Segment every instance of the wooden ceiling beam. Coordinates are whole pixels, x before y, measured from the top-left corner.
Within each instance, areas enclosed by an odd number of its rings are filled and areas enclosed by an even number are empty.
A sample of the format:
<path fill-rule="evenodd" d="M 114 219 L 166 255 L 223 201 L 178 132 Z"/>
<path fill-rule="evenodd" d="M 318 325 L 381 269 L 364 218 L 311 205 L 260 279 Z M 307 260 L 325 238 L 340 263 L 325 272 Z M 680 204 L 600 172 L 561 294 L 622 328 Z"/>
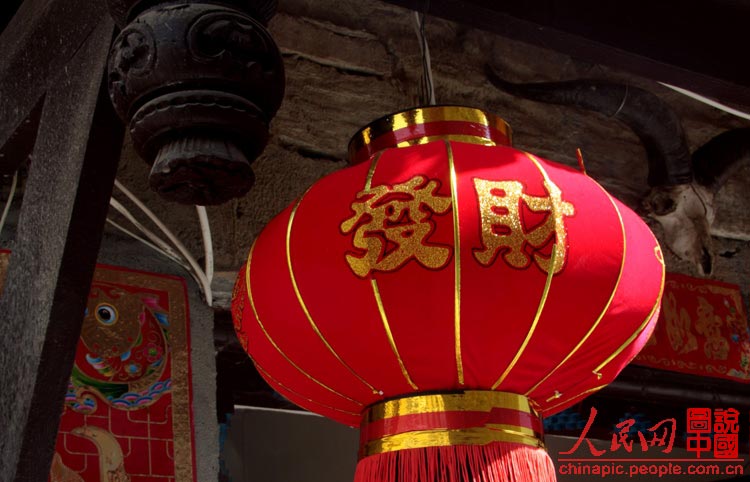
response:
<path fill-rule="evenodd" d="M 750 1 L 703 0 L 696 2 L 669 0 L 654 2 L 647 0 L 619 0 L 604 2 L 593 0 L 531 0 L 523 2 L 500 2 L 492 0 L 386 0 L 387 2 L 447 19 L 566 54 L 590 62 L 605 65 L 658 81 L 675 85 L 721 101 L 750 107 L 750 64 L 744 58 L 744 47 L 747 43 L 744 33 L 750 24 Z"/>

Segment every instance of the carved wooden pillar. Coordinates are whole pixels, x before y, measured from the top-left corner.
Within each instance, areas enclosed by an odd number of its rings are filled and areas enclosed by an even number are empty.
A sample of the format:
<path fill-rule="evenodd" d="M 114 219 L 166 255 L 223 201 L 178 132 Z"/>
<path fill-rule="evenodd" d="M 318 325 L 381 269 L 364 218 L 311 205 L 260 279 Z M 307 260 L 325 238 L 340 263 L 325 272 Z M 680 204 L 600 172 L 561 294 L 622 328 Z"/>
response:
<path fill-rule="evenodd" d="M 108 0 L 110 11 L 122 30 L 113 45 L 110 56 L 108 81 L 110 96 L 119 114 L 127 123 L 136 150 L 152 167 L 149 180 L 151 187 L 166 199 L 189 204 L 218 204 L 245 194 L 255 182 L 251 164 L 267 144 L 269 123 L 280 106 L 284 89 L 283 63 L 277 47 L 264 26 L 275 12 L 276 0 L 187 0 L 156 3 L 149 0 Z"/>

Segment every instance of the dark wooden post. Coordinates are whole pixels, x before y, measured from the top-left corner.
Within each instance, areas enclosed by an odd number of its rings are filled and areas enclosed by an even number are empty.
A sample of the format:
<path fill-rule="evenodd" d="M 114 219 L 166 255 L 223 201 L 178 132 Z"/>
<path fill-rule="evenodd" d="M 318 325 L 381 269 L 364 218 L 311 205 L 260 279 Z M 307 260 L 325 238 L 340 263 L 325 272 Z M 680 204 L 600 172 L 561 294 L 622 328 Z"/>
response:
<path fill-rule="evenodd" d="M 0 147 L 5 147 L 45 93 L 57 75 L 77 52 L 99 23 L 107 14 L 106 5 L 103 1 L 79 0 L 25 0 L 0 36 Z M 0 150 L 0 172 L 13 172 L 22 159 L 11 159 Z"/>
<path fill-rule="evenodd" d="M 112 108 L 102 78 L 113 33 L 112 20 L 100 16 L 101 21 L 49 85 L 42 113 L 4 292 L 0 300 L 0 368 L 0 463 L 0 481 L 45 481 L 48 477 L 65 391 L 70 374 L 113 184 L 124 131 Z"/>

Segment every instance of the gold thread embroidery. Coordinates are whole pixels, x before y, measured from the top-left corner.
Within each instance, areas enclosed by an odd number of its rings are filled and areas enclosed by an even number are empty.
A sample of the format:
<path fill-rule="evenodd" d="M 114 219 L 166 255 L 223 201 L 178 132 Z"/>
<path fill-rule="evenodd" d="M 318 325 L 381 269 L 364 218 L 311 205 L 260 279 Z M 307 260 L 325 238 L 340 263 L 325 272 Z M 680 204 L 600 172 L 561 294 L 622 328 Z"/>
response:
<path fill-rule="evenodd" d="M 365 189 L 357 194 L 357 200 L 350 205 L 354 215 L 342 222 L 341 229 L 346 234 L 354 232 L 353 245 L 359 251 L 355 254 L 346 254 L 346 260 L 353 272 L 363 278 L 375 270 L 386 272 L 396 270 L 412 259 L 416 259 L 422 266 L 433 269 L 438 269 L 445 265 L 450 257 L 451 251 L 448 247 L 424 243 L 434 230 L 434 223 L 431 219 L 432 214 L 445 214 L 450 209 L 451 199 L 435 194 L 439 187 L 437 180 L 428 180 L 424 176 L 418 175 L 406 182 L 392 186 L 382 185 Z"/>
<path fill-rule="evenodd" d="M 566 258 L 566 231 L 563 217 L 573 215 L 575 211 L 572 204 L 562 200 L 560 189 L 543 173 L 548 196 L 533 196 L 523 193 L 523 183 L 516 181 L 492 181 L 480 179 L 474 179 L 475 190 L 479 200 L 481 216 L 482 249 L 473 252 L 475 259 L 484 266 L 490 266 L 501 252 L 504 259 L 511 267 L 522 269 L 528 267 L 531 261 L 531 256 L 525 252 L 524 247 L 528 244 L 536 250 L 533 254 L 533 261 L 545 272 L 552 271 L 554 275 L 562 271 Z M 521 217 L 521 201 L 533 212 L 551 212 L 544 223 L 528 231 L 523 224 Z M 558 255 L 555 262 L 539 254 L 538 250 L 549 243 L 553 236 L 558 249 Z M 532 159 L 538 169 L 542 169 L 537 161 Z"/>
<path fill-rule="evenodd" d="M 455 269 L 454 278 L 455 287 L 454 292 L 454 333 L 455 353 L 458 381 L 460 385 L 464 385 L 464 373 L 462 360 L 461 331 L 461 271 L 460 256 L 461 252 L 460 245 L 460 226 L 459 221 L 457 180 L 453 152 L 449 141 L 445 141 L 450 173 L 451 201 L 452 201 L 454 244 L 454 265 Z"/>
<path fill-rule="evenodd" d="M 291 259 L 291 250 L 290 245 L 292 228 L 295 216 L 298 209 L 305 196 L 311 190 L 309 188 L 298 200 L 294 206 L 290 215 L 287 226 L 285 247 L 286 249 L 286 259 L 291 283 L 296 297 L 301 308 L 313 330 L 328 350 L 350 373 L 371 390 L 374 395 L 381 393 L 365 380 L 358 374 L 346 363 L 343 360 L 326 339 L 313 319 L 302 297 L 295 277 Z"/>
<path fill-rule="evenodd" d="M 623 220 L 619 209 L 610 195 L 598 183 L 594 182 L 605 194 L 611 203 L 617 215 L 621 228 L 623 247 L 620 266 L 618 276 L 616 282 L 609 298 L 603 310 L 585 335 L 564 359 L 543 378 L 524 394 L 528 396 L 535 390 L 568 361 L 581 347 L 590 337 L 596 329 L 608 311 L 619 287 L 623 275 L 626 258 L 626 234 Z"/>
<path fill-rule="evenodd" d="M 355 400 L 340 393 L 313 377 L 301 368 L 288 357 L 280 348 L 267 331 L 258 314 L 254 301 L 250 278 L 251 263 L 257 238 L 256 238 L 251 247 L 248 257 L 245 274 L 248 299 L 255 319 L 268 341 L 285 360 L 297 370 L 306 377 L 323 388 L 334 394 L 359 406 L 363 406 L 363 404 Z"/>

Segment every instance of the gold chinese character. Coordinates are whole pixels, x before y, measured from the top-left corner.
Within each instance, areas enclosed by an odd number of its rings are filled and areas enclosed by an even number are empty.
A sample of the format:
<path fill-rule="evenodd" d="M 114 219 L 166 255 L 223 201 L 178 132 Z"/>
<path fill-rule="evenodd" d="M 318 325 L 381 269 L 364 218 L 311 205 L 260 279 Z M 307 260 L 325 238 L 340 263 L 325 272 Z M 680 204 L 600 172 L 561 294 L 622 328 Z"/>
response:
<path fill-rule="evenodd" d="M 556 274 L 562 269 L 566 256 L 566 232 L 564 224 L 564 216 L 572 216 L 575 211 L 572 204 L 561 199 L 561 190 L 550 181 L 545 182 L 549 196 L 532 196 L 523 193 L 523 184 L 517 181 L 492 181 L 475 179 L 474 183 L 480 204 L 481 216 L 482 249 L 475 251 L 474 256 L 481 264 L 488 266 L 493 262 L 500 250 L 504 251 L 503 255 L 506 262 L 516 268 L 526 268 L 531 260 L 525 248 L 528 243 L 533 249 L 533 259 L 542 270 Z M 534 213 L 548 213 L 544 222 L 530 229 L 524 225 L 521 214 L 522 202 Z M 556 253 L 553 267 L 551 257 L 542 256 L 539 252 L 550 240 L 554 234 L 556 241 Z"/>
<path fill-rule="evenodd" d="M 363 277 L 374 270 L 389 271 L 397 269 L 413 258 L 425 267 L 436 269 L 445 265 L 451 255 L 451 249 L 445 246 L 425 244 L 434 227 L 434 223 L 431 219 L 432 213 L 445 214 L 451 207 L 451 198 L 436 195 L 439 186 L 436 180 L 428 180 L 422 176 L 417 176 L 406 182 L 392 186 L 382 185 L 363 190 L 357 194 L 357 199 L 351 207 L 355 214 L 341 224 L 341 228 L 346 235 L 356 229 L 352 243 L 361 252 L 346 255 L 347 262 L 356 275 Z"/>

